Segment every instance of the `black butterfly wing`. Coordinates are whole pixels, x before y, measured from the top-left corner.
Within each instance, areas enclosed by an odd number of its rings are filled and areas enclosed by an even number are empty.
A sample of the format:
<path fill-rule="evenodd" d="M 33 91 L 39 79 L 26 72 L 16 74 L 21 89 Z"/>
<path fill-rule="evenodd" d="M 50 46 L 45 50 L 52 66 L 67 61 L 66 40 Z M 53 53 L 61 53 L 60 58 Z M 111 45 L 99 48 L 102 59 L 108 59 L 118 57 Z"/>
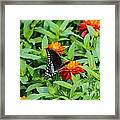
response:
<path fill-rule="evenodd" d="M 57 70 L 61 68 L 62 62 L 60 56 L 53 50 L 48 48 L 46 49 L 48 60 L 48 64 L 47 68 L 46 73 L 47 76 L 52 77 Z"/>
<path fill-rule="evenodd" d="M 60 57 L 55 51 L 51 50 L 49 50 L 50 56 L 50 58 L 53 64 L 54 68 L 55 71 L 59 69 L 60 69 L 60 68 L 62 64 L 61 58 Z"/>

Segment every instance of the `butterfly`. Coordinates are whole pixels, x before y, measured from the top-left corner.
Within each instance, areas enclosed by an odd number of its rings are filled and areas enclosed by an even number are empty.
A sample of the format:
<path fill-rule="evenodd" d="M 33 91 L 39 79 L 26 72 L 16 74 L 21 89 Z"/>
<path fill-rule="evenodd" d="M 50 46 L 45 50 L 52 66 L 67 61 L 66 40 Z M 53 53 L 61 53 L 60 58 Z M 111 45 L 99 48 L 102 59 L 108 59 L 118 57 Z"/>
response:
<path fill-rule="evenodd" d="M 45 76 L 52 77 L 53 77 L 53 76 L 55 73 L 60 71 L 62 67 L 69 63 L 70 62 L 67 62 L 64 64 L 63 65 L 60 57 L 54 50 L 47 48 L 46 48 L 48 63 L 47 68 L 45 74 Z"/>

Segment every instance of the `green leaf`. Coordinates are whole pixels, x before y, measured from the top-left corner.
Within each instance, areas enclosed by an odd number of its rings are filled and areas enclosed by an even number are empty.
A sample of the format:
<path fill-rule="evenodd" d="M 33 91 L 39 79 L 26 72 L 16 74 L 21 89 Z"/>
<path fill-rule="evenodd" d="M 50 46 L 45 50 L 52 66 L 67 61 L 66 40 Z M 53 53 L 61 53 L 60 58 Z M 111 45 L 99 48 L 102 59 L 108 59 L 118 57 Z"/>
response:
<path fill-rule="evenodd" d="M 27 99 L 32 100 L 37 100 L 41 98 L 42 97 L 49 98 L 53 97 L 49 94 L 47 93 L 43 93 L 39 94 L 30 94 L 27 98 Z"/>
<path fill-rule="evenodd" d="M 43 84 L 39 83 L 35 83 L 37 84 L 33 84 L 28 87 L 26 91 L 27 92 L 28 92 L 36 88 L 41 86 Z"/>
<path fill-rule="evenodd" d="M 22 89 L 26 89 L 26 86 L 22 85 L 20 87 L 21 91 Z"/>
<path fill-rule="evenodd" d="M 71 35 L 75 35 L 73 36 L 80 38 L 82 40 L 84 39 L 79 35 L 78 35 L 73 32 L 71 32 Z"/>
<path fill-rule="evenodd" d="M 88 61 L 88 59 L 79 59 L 75 61 L 82 63 L 87 63 Z"/>
<path fill-rule="evenodd" d="M 97 81 L 95 83 L 95 89 L 100 89 L 100 83 L 101 82 Z"/>
<path fill-rule="evenodd" d="M 92 70 L 86 65 L 85 66 L 81 66 L 81 68 L 83 68 L 85 70 L 94 77 L 98 79 L 99 81 L 100 79 L 100 78 L 99 74 L 98 74 Z"/>
<path fill-rule="evenodd" d="M 48 87 L 38 87 L 36 88 L 39 93 L 48 93 Z"/>
<path fill-rule="evenodd" d="M 53 39 L 57 38 L 56 37 L 54 34 L 46 30 L 41 27 L 37 27 L 36 29 L 35 27 L 35 31 L 43 34 Z"/>
<path fill-rule="evenodd" d="M 88 62 L 90 69 L 94 70 L 96 68 L 94 56 L 92 55 L 90 51 L 87 50 L 86 57 L 87 55 L 88 61 Z"/>
<path fill-rule="evenodd" d="M 84 42 L 85 48 L 89 50 L 90 48 L 90 36 L 91 35 L 87 34 L 84 39 Z"/>
<path fill-rule="evenodd" d="M 41 69 L 46 70 L 46 65 L 41 65 L 38 67 L 34 68 L 34 70 Z"/>
<path fill-rule="evenodd" d="M 34 68 L 33 68 L 27 64 L 27 68 L 29 72 L 31 75 L 32 77 L 34 73 Z"/>
<path fill-rule="evenodd" d="M 28 42 L 24 41 L 24 44 L 25 48 L 31 48 L 31 46 Z"/>
<path fill-rule="evenodd" d="M 37 55 L 33 55 L 36 54 L 40 54 L 40 52 L 32 49 L 26 48 L 22 49 L 20 51 L 20 57 L 27 59 L 29 59 L 36 60 L 41 58 L 41 57 Z M 33 53 L 34 54 L 32 54 L 32 53 Z"/>
<path fill-rule="evenodd" d="M 72 75 L 72 80 L 74 84 L 79 80 L 80 80 L 80 74 L 75 74 L 77 75 Z"/>
<path fill-rule="evenodd" d="M 82 87 L 83 93 L 87 93 L 88 92 L 89 84 L 88 82 L 84 83 L 83 82 Z"/>
<path fill-rule="evenodd" d="M 59 32 L 59 26 L 53 22 L 49 20 L 47 21 L 50 27 L 50 30 L 56 34 L 60 33 Z"/>
<path fill-rule="evenodd" d="M 74 20 L 73 23 L 79 26 L 79 25 L 81 22 L 81 20 Z"/>
<path fill-rule="evenodd" d="M 48 40 L 46 34 L 42 40 L 42 50 L 48 47 Z"/>
<path fill-rule="evenodd" d="M 24 77 L 20 77 L 20 82 L 21 80 L 22 84 L 27 84 L 28 78 L 27 76 L 22 76 Z"/>
<path fill-rule="evenodd" d="M 54 81 L 54 83 L 55 83 L 66 88 L 71 89 L 72 87 L 73 86 L 69 83 L 62 81 Z"/>
<path fill-rule="evenodd" d="M 25 53 L 21 53 L 20 57 L 23 58 L 28 59 L 37 60 L 41 58 L 41 57 L 36 55 Z"/>
<path fill-rule="evenodd" d="M 78 81 L 75 83 L 73 85 L 70 92 L 70 97 L 71 99 L 74 93 L 78 86 L 79 87 L 81 83 L 80 79 L 79 81 Z"/>
<path fill-rule="evenodd" d="M 83 40 L 83 38 L 80 36 L 72 32 L 70 37 L 71 43 L 72 41 L 74 42 L 74 41 L 77 41 L 78 38 L 82 39 Z M 78 38 L 77 38 L 78 37 Z"/>
<path fill-rule="evenodd" d="M 71 39 L 65 38 L 61 38 L 57 41 L 69 41 Z"/>
<path fill-rule="evenodd" d="M 90 100 L 91 98 L 91 96 L 85 95 L 83 97 L 84 100 Z"/>
<path fill-rule="evenodd" d="M 74 100 L 75 100 L 79 98 L 80 98 L 82 93 L 80 92 L 74 92 L 71 98 L 69 99 Z"/>
<path fill-rule="evenodd" d="M 69 100 L 70 99 L 64 96 L 59 96 L 58 99 L 62 99 L 61 98 L 65 100 Z"/>
<path fill-rule="evenodd" d="M 78 47 L 82 47 L 82 48 L 86 49 L 85 45 L 81 42 L 77 40 L 76 39 L 76 44 Z"/>
<path fill-rule="evenodd" d="M 26 61 L 22 59 L 20 59 L 20 76 L 24 76 L 24 75 L 26 71 Z"/>
<path fill-rule="evenodd" d="M 31 43 L 34 45 L 36 44 L 34 43 L 41 43 L 42 42 L 42 38 L 41 37 L 37 37 L 33 39 L 28 40 L 30 41 L 28 42 Z"/>
<path fill-rule="evenodd" d="M 26 38 L 28 41 L 33 33 L 33 29 L 30 29 L 30 26 L 32 22 L 32 20 L 26 20 L 24 23 L 23 33 L 25 38 Z"/>
<path fill-rule="evenodd" d="M 40 20 L 34 20 L 31 25 L 32 28 L 34 28 L 39 21 Z"/>
<path fill-rule="evenodd" d="M 21 49 L 20 52 L 21 53 L 27 53 L 40 55 L 40 51 L 38 51 L 33 49 L 27 48 L 23 48 L 25 49 Z"/>
<path fill-rule="evenodd" d="M 96 54 L 99 60 L 100 60 L 100 41 L 101 40 L 97 39 L 96 47 L 95 52 L 96 50 Z"/>
<path fill-rule="evenodd" d="M 74 33 L 71 31 L 73 28 L 74 27 L 69 27 L 65 30 L 63 30 L 65 31 L 61 33 L 60 36 L 68 37 L 71 33 L 72 34 Z"/>
<path fill-rule="evenodd" d="M 60 28 L 61 23 L 62 24 L 64 20 L 57 20 L 56 23 Z"/>
<path fill-rule="evenodd" d="M 93 38 L 95 30 L 94 29 L 92 26 L 87 25 L 87 28 L 89 33 Z"/>
<path fill-rule="evenodd" d="M 23 47 L 23 44 L 25 43 L 21 42 L 20 45 L 20 49 L 24 48 Z M 20 41 L 21 41 L 21 40 L 20 39 Z"/>
<path fill-rule="evenodd" d="M 69 20 L 65 20 L 65 22 L 64 20 L 60 27 L 60 30 L 63 31 L 64 31 L 69 23 Z"/>
<path fill-rule="evenodd" d="M 74 54 L 75 46 L 75 42 L 73 42 L 69 49 L 67 54 L 67 58 L 70 60 L 73 60 L 74 58 Z"/>
<path fill-rule="evenodd" d="M 53 93 L 54 95 L 56 91 L 52 85 L 52 84 L 49 83 L 48 85 L 48 89 L 49 93 L 53 95 Z"/>
<path fill-rule="evenodd" d="M 36 100 L 40 98 L 42 96 L 39 94 L 31 94 L 26 98 L 29 100 Z"/>
<path fill-rule="evenodd" d="M 46 30 L 49 26 L 48 20 L 45 20 L 43 26 Z"/>

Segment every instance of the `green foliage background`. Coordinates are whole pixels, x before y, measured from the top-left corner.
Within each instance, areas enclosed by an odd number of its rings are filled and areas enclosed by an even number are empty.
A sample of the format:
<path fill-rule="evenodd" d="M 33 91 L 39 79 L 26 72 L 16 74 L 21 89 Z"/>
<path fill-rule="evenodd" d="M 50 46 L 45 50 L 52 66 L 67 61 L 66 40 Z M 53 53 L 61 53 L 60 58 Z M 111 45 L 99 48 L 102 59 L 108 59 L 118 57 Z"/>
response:
<path fill-rule="evenodd" d="M 91 26 L 87 26 L 88 32 L 85 37 L 84 40 L 81 36 L 81 32 L 77 30 L 78 25 L 83 21 L 81 20 L 27 20 L 21 20 L 20 23 L 20 96 L 26 96 L 28 100 L 38 99 L 39 100 L 51 100 L 55 99 L 60 100 L 99 100 L 100 98 L 100 37 L 99 32 L 95 36 L 95 31 Z M 67 60 L 75 60 L 83 64 L 82 68 L 87 72 L 79 74 L 73 75 L 72 76 L 72 81 L 70 82 L 61 79 L 61 78 L 58 74 L 54 75 L 54 79 L 47 79 L 44 77 L 47 64 L 47 57 L 46 53 L 45 48 L 47 48 L 50 43 L 54 42 L 58 40 L 61 44 L 65 46 L 65 54 L 67 55 L 61 56 L 61 58 L 63 62 Z"/>

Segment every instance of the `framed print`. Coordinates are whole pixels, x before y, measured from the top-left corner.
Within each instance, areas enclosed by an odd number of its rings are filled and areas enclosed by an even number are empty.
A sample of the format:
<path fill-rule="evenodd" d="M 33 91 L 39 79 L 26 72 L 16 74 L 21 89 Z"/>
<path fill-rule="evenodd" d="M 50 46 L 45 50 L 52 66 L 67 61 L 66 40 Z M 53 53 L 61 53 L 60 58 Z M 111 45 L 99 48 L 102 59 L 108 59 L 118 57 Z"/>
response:
<path fill-rule="evenodd" d="M 118 1 L 80 1 L 17 1 L 1 2 L 1 44 L 1 119 L 71 119 L 119 119 L 119 46 L 119 12 L 120 6 Z"/>

